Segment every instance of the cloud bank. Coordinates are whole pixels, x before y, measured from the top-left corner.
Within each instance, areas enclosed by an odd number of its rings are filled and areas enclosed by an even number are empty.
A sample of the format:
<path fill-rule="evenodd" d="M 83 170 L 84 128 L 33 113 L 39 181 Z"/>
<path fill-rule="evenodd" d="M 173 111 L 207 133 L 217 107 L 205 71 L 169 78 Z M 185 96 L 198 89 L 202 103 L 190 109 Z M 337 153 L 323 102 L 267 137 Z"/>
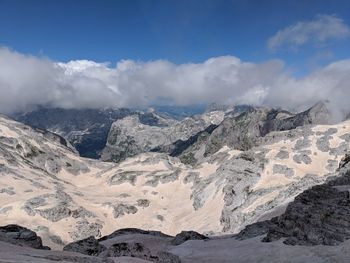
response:
<path fill-rule="evenodd" d="M 318 70 L 303 78 L 297 79 L 288 74 L 283 62 L 278 60 L 273 60 L 258 64 L 244 62 L 234 56 L 228 56 L 211 58 L 202 63 L 194 64 L 190 63 L 177 65 L 165 60 L 160 60 L 145 62 L 126 60 L 120 61 L 114 67 L 107 63 L 99 63 L 84 60 L 59 63 L 43 58 L 26 55 L 4 48 L 0 48 L 0 112 L 7 113 L 29 110 L 38 105 L 68 108 L 132 107 L 148 106 L 164 99 L 172 102 L 176 105 L 190 105 L 202 103 L 243 104 L 261 105 L 294 109 L 303 109 L 320 100 L 330 100 L 339 112 L 350 112 L 350 105 L 348 101 L 350 94 L 350 60 L 338 61 Z"/>
<path fill-rule="evenodd" d="M 350 29 L 348 25 L 346 25 L 342 19 L 334 15 L 317 15 L 314 19 L 310 21 L 298 22 L 295 24 L 278 31 L 277 33 L 268 40 L 268 48 L 275 51 L 280 48 L 285 47 L 296 50 L 299 47 L 308 43 L 324 43 L 330 40 L 335 39 L 340 39 L 350 37 Z"/>

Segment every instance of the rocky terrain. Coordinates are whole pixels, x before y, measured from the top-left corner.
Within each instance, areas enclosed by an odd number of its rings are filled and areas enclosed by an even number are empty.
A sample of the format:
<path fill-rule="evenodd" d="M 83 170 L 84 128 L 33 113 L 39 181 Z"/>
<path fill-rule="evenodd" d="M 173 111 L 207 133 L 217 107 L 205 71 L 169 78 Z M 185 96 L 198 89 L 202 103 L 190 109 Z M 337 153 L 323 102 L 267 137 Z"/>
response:
<path fill-rule="evenodd" d="M 349 205 L 350 201 L 349 188 L 350 190 L 350 156 L 348 153 L 340 163 L 338 171 L 333 176 L 329 177 L 326 183 L 314 186 L 308 189 L 296 197 L 287 207 L 283 214 L 270 220 L 255 223 L 249 226 L 238 235 L 241 239 L 251 238 L 257 236 L 265 235 L 262 242 L 270 242 L 284 238 L 283 243 L 291 245 L 338 245 L 346 240 L 350 239 L 350 234 L 349 229 L 350 221 L 349 217 L 350 211 Z"/>
<path fill-rule="evenodd" d="M 211 155 L 221 149 L 224 145 L 240 150 L 244 151 L 261 144 L 264 136 L 274 131 L 282 131 L 291 130 L 301 126 L 323 124 L 330 124 L 332 121 L 332 116 L 325 102 L 319 102 L 309 109 L 303 112 L 295 114 L 284 110 L 263 107 L 257 108 L 248 108 L 239 114 L 232 114 L 227 116 L 219 125 L 208 130 L 203 131 L 196 135 L 195 140 L 191 139 L 177 144 L 182 147 L 176 147 L 172 154 L 174 156 L 178 156 L 187 163 L 194 163 L 206 157 Z"/>
<path fill-rule="evenodd" d="M 132 115 L 124 118 L 113 123 L 109 132 L 106 146 L 103 151 L 101 159 L 105 161 L 113 161 L 118 162 L 140 153 L 152 151 L 160 151 L 161 148 L 176 142 L 180 140 L 184 141 L 188 139 L 192 136 L 206 129 L 211 125 L 217 125 L 223 121 L 225 113 L 222 111 L 212 111 L 201 115 L 196 115 L 192 117 L 188 117 L 180 121 L 163 117 L 154 112 L 150 112 L 147 116 L 138 114 Z"/>
<path fill-rule="evenodd" d="M 350 258 L 349 248 L 350 244 L 349 223 L 350 210 L 349 205 L 350 173 L 350 155 L 346 154 L 336 171 L 324 183 L 310 188 L 295 197 L 282 214 L 269 220 L 256 223 L 248 226 L 237 235 L 215 236 L 208 237 L 193 231 L 183 231 L 175 236 L 170 236 L 158 231 L 149 231 L 131 228 L 117 230 L 101 238 L 97 239 L 92 236 L 66 245 L 62 251 L 48 251 L 48 247 L 43 246 L 40 238 L 31 230 L 15 225 L 0 227 L 0 259 L 6 262 L 54 262 L 58 261 L 75 262 L 166 262 L 170 263 L 191 262 L 232 262 L 232 258 L 236 262 L 347 262 Z"/>
<path fill-rule="evenodd" d="M 44 244 L 54 248 L 61 248 L 70 242 L 91 236 L 100 237 L 120 228 L 133 227 L 158 230 L 169 235 L 174 235 L 184 230 L 191 230 L 208 235 L 239 232 L 245 226 L 261 220 L 266 220 L 283 213 L 287 205 L 297 195 L 311 186 L 323 183 L 337 168 L 340 160 L 349 148 L 350 125 L 348 121 L 335 125 L 301 126 L 293 130 L 272 132 L 264 136 L 259 145 L 244 151 L 225 146 L 193 165 L 185 165 L 178 157 L 172 157 L 165 153 L 142 153 L 118 163 L 108 163 L 79 157 L 66 140 L 57 136 L 52 141 L 52 134 L 34 129 L 5 117 L 0 117 L 0 171 L 1 177 L 0 221 L 3 225 L 15 223 L 31 229 L 43 238 Z M 210 113 L 207 122 L 199 118 L 198 123 L 211 123 Z M 157 117 L 157 128 L 164 128 Z M 150 114 L 147 118 L 147 123 L 153 122 Z"/>
<path fill-rule="evenodd" d="M 154 106 L 155 110 L 161 114 L 154 115 L 147 110 L 120 108 L 86 109 L 72 109 L 54 108 L 40 107 L 32 111 L 16 113 L 12 115 L 13 118 L 32 127 L 50 131 L 65 137 L 77 150 L 81 156 L 90 158 L 99 159 L 101 156 L 102 150 L 106 147 L 107 139 L 112 123 L 129 115 L 135 115 L 139 117 L 141 123 L 149 125 L 157 125 L 157 118 L 168 119 L 169 122 L 179 120 L 179 121 L 194 114 L 201 114 L 205 110 L 204 106 L 189 106 L 185 107 L 173 106 Z"/>

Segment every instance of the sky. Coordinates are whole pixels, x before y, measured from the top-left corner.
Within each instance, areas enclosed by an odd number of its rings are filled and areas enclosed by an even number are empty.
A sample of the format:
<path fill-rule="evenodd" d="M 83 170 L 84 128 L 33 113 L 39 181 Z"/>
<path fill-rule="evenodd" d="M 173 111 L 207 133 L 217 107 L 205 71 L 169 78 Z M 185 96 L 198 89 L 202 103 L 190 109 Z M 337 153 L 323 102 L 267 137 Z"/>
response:
<path fill-rule="evenodd" d="M 130 0 L 76 1 L 32 0 L 0 0 L 0 111 L 5 112 L 27 109 L 36 105 L 52 105 L 62 107 L 86 107 L 147 105 L 162 100 L 184 105 L 210 102 L 227 103 L 246 103 L 296 108 L 313 102 L 317 99 L 326 99 L 335 94 L 341 100 L 350 88 L 346 86 L 350 53 L 350 1 L 340 0 L 301 0 L 297 1 L 249 0 Z M 317 83 L 326 76 L 322 83 Z"/>

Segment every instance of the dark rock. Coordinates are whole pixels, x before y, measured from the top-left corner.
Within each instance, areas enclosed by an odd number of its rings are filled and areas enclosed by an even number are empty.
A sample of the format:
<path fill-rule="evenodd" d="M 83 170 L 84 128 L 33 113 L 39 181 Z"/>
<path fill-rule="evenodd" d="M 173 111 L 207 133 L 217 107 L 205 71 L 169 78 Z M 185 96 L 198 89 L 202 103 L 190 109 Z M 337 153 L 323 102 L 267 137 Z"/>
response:
<path fill-rule="evenodd" d="M 150 259 L 151 257 L 151 251 L 141 243 L 135 242 L 128 243 L 124 242 L 120 243 L 116 243 L 109 247 L 105 256 L 110 257 L 121 257 L 125 256 L 130 257 L 134 257 L 144 259 Z"/>
<path fill-rule="evenodd" d="M 145 207 L 149 207 L 150 203 L 151 202 L 147 199 L 138 199 L 137 202 L 137 206 L 145 208 Z"/>
<path fill-rule="evenodd" d="M 157 254 L 157 258 L 156 258 L 155 262 L 164 263 L 181 263 L 180 257 L 171 253 L 162 251 Z"/>
<path fill-rule="evenodd" d="M 67 245 L 62 249 L 65 251 L 69 251 L 81 253 L 87 255 L 96 256 L 107 249 L 104 245 L 100 244 L 98 240 L 97 240 L 92 236 L 91 236 L 87 238 L 76 242 L 71 243 Z"/>
<path fill-rule="evenodd" d="M 158 237 L 172 237 L 159 231 L 151 231 L 153 230 L 148 231 L 140 229 L 134 228 L 123 228 L 125 229 L 120 229 L 115 231 L 111 234 L 100 238 L 98 241 L 102 241 L 113 238 L 118 236 L 134 234 L 139 234 L 150 235 Z"/>
<path fill-rule="evenodd" d="M 339 175 L 330 179 L 324 184 L 314 186 L 298 195 L 287 207 L 283 214 L 268 221 L 260 222 L 254 224 L 247 227 L 236 236 L 241 239 L 267 234 L 261 241 L 268 242 L 277 240 L 281 238 L 285 238 L 284 243 L 290 245 L 336 245 L 350 238 L 350 158 L 347 154 L 340 164 L 339 169 Z"/>
<path fill-rule="evenodd" d="M 119 204 L 115 207 L 113 212 L 114 218 L 117 218 L 125 215 L 126 214 L 133 214 L 137 213 L 138 209 L 134 206 L 125 204 Z"/>
<path fill-rule="evenodd" d="M 237 239 L 242 240 L 251 238 L 267 234 L 268 230 L 273 226 L 273 223 L 268 220 L 264 221 L 263 221 L 252 224 L 247 226 L 239 233 L 235 236 Z"/>
<path fill-rule="evenodd" d="M 209 239 L 209 238 L 194 231 L 182 231 L 181 233 L 177 234 L 171 242 L 172 245 L 179 245 L 189 240 L 205 240 Z"/>
<path fill-rule="evenodd" d="M 93 158 L 99 158 L 102 150 L 106 144 L 108 133 L 113 122 L 133 113 L 131 110 L 123 108 L 117 109 L 72 109 L 50 108 L 41 107 L 33 111 L 25 113 L 15 114 L 14 117 L 17 120 L 33 127 L 55 132 L 64 137 L 77 149 L 81 156 Z M 43 131 L 43 135 L 46 137 L 50 137 L 57 136 L 54 139 L 64 145 L 68 143 L 62 137 Z"/>
<path fill-rule="evenodd" d="M 50 248 L 46 246 L 43 246 L 42 241 L 40 237 L 36 235 L 36 233 L 24 227 L 17 225 L 11 224 L 13 225 L 8 225 L 0 227 L 0 241 L 2 241 L 21 246 L 25 246 L 37 249 L 50 250 Z"/>

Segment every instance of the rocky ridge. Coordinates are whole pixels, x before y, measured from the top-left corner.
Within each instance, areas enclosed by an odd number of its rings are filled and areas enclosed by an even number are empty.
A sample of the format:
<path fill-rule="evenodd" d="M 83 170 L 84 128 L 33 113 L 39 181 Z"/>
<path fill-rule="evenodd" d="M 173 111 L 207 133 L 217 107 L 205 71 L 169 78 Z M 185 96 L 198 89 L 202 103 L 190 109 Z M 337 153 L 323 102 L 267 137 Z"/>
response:
<path fill-rule="evenodd" d="M 255 146 L 261 145 L 266 135 L 274 131 L 283 131 L 292 130 L 298 127 L 309 125 L 330 124 L 332 119 L 331 114 L 324 102 L 319 102 L 309 109 L 301 113 L 293 114 L 287 111 L 269 108 L 249 108 L 239 114 L 228 115 L 218 126 L 197 135 L 198 139 L 194 142 L 188 141 L 182 143 L 181 150 L 172 156 L 178 156 L 186 162 L 192 164 L 220 150 L 223 146 L 227 146 L 244 151 L 248 150 Z"/>
<path fill-rule="evenodd" d="M 107 143 L 100 158 L 105 161 L 113 161 L 118 162 L 140 153 L 152 151 L 160 151 L 161 148 L 167 145 L 174 143 L 179 140 L 183 141 L 187 140 L 192 136 L 206 129 L 211 125 L 218 125 L 224 118 L 224 112 L 220 111 L 212 111 L 200 115 L 196 115 L 192 117 L 188 117 L 180 121 L 165 118 L 154 112 L 149 113 L 146 117 L 146 122 L 144 115 L 135 114 L 114 122 L 108 135 Z"/>

